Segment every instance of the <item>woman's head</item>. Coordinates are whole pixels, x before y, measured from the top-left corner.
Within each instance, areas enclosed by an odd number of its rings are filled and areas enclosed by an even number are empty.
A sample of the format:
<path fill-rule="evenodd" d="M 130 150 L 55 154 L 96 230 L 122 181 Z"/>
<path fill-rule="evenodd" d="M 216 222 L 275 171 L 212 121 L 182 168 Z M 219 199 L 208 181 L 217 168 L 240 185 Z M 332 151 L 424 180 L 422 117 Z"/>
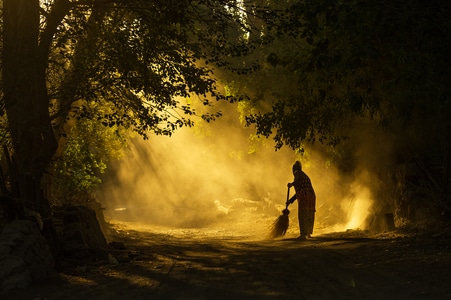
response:
<path fill-rule="evenodd" d="M 294 175 L 298 172 L 302 171 L 302 165 L 300 161 L 296 161 L 293 165 L 292 167 L 292 171 Z"/>

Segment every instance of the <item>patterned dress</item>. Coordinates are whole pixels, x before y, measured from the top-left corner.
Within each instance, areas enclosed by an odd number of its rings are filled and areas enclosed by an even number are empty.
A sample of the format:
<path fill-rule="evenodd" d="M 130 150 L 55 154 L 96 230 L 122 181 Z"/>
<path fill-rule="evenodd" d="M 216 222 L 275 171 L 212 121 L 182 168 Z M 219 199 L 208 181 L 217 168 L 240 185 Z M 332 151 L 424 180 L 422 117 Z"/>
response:
<path fill-rule="evenodd" d="M 295 177 L 292 184 L 294 187 L 296 192 L 296 196 L 289 200 L 291 203 L 298 199 L 298 218 L 301 238 L 308 237 L 313 233 L 314 221 L 315 217 L 316 205 L 316 195 L 312 185 L 309 177 L 301 170 L 297 170 L 295 173 Z"/>

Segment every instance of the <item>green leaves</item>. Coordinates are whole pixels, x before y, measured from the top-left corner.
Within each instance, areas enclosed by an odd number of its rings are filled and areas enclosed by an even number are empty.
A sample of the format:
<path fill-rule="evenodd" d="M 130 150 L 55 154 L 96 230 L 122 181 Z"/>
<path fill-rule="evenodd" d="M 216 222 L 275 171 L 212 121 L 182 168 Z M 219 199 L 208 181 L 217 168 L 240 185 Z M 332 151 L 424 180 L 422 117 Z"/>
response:
<path fill-rule="evenodd" d="M 69 129 L 62 145 L 61 154 L 57 156 L 52 165 L 53 175 L 52 196 L 55 201 L 67 203 L 89 200 L 92 194 L 101 182 L 100 175 L 104 172 L 107 167 L 107 163 L 111 160 L 120 158 L 126 142 L 127 133 L 116 123 L 113 115 L 103 115 L 100 122 L 93 118 L 89 118 L 86 107 L 80 115 L 85 115 L 73 125 Z"/>

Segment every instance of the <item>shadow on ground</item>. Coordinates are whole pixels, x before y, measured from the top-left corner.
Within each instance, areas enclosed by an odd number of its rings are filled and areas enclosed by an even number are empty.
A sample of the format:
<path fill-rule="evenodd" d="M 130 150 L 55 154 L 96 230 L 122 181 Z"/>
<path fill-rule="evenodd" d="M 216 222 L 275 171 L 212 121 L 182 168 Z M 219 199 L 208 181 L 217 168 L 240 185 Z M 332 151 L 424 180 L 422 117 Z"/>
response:
<path fill-rule="evenodd" d="M 92 260 L 82 265 L 67 265 L 57 278 L 36 284 L 27 290 L 14 291 L 6 295 L 6 299 L 136 299 L 416 299 L 445 299 L 451 297 L 451 255 L 449 250 L 451 239 L 449 233 L 429 233 L 422 236 L 397 232 L 393 232 L 377 235 L 362 231 L 322 234 L 306 241 L 299 241 L 293 236 L 275 240 L 268 240 L 230 234 L 220 230 L 179 230 L 140 228 L 123 223 L 115 224 L 109 239 L 126 247 L 93 253 Z"/>

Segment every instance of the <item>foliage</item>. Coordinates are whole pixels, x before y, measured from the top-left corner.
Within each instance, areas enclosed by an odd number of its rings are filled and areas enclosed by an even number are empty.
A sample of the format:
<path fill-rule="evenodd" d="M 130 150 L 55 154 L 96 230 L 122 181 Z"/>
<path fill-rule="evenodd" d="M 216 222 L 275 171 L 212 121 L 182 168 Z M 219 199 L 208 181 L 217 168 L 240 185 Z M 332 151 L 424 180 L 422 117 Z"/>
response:
<path fill-rule="evenodd" d="M 449 215 L 450 157 L 451 108 L 450 75 L 451 23 L 450 4 L 445 1 L 374 1 L 370 0 L 332 1 L 295 0 L 291 1 L 265 1 L 269 10 L 256 13 L 268 22 L 260 24 L 259 34 L 265 37 L 250 56 L 242 57 L 243 63 L 260 62 L 259 68 L 243 77 L 224 73 L 231 91 L 236 94 L 245 93 L 250 96 L 240 109 L 248 126 L 254 126 L 258 135 L 274 138 L 277 149 L 287 145 L 305 155 L 305 147 L 321 151 L 343 175 L 341 179 L 359 175 L 362 170 L 371 174 L 371 192 L 377 200 L 375 215 L 399 205 L 394 191 L 404 183 L 392 181 L 393 170 L 411 163 L 418 166 L 423 174 L 415 174 L 419 178 L 426 178 L 429 184 L 420 183 L 405 193 L 418 196 L 425 186 L 430 190 L 420 199 L 408 199 L 408 212 L 421 207 L 434 207 L 434 221 Z M 250 4 L 247 9 L 249 22 L 254 23 L 256 15 Z"/>
<path fill-rule="evenodd" d="M 123 154 L 123 150 L 126 144 L 128 133 L 118 125 L 112 125 L 106 126 L 94 120 L 85 118 L 79 118 L 76 122 L 72 122 L 68 127 L 68 131 L 63 140 L 62 152 L 54 161 L 52 167 L 54 171 L 54 177 L 50 201 L 67 203 L 85 201 L 89 200 L 90 196 L 101 182 L 99 175 L 105 171 L 110 160 L 120 158 Z M 90 105 L 90 110 L 104 111 L 109 105 L 100 105 L 96 103 L 86 103 Z"/>
<path fill-rule="evenodd" d="M 302 151 L 304 143 L 318 141 L 334 147 L 350 135 L 356 120 L 367 119 L 378 123 L 396 134 L 398 150 L 403 147 L 408 156 L 416 151 L 441 155 L 442 137 L 450 124 L 449 57 L 451 24 L 448 3 L 439 0 L 425 1 L 378 0 L 328 1 L 302 0 L 275 1 L 145 0 L 4 0 L 2 10 L 2 108 L 6 112 L 22 193 L 33 201 L 38 198 L 27 191 L 37 191 L 36 186 L 57 151 L 55 165 L 59 191 L 72 189 L 75 182 L 82 183 L 80 192 L 89 190 L 98 182 L 96 177 L 102 170 L 106 161 L 99 149 L 115 140 L 115 129 L 122 128 L 134 130 L 146 138 L 149 133 L 169 135 L 180 126 L 191 126 L 197 117 L 210 122 L 222 113 L 196 110 L 194 101 L 210 106 L 213 100 L 241 101 L 239 108 L 246 123 L 255 126 L 257 135 L 274 138 L 277 148 L 287 145 Z M 218 77 L 228 80 L 225 94 L 218 87 Z M 26 181 L 30 173 L 35 182 Z"/>
<path fill-rule="evenodd" d="M 220 116 L 220 112 L 207 112 L 199 114 L 191 105 L 192 101 L 180 101 L 184 98 L 192 98 L 207 106 L 211 104 L 211 99 L 231 99 L 218 92 L 215 80 L 212 76 L 213 66 L 229 66 L 227 58 L 250 50 L 241 38 L 244 27 L 233 7 L 238 1 L 206 1 L 89 0 L 85 1 L 47 0 L 19 1 L 5 0 L 2 6 L 2 93 L 2 105 L 7 113 L 17 167 L 18 181 L 24 180 L 23 174 L 30 174 L 35 181 L 21 184 L 23 195 L 28 195 L 27 190 L 34 190 L 49 165 L 58 145 L 66 145 L 64 155 L 59 157 L 53 166 L 59 168 L 55 172 L 62 176 L 78 174 L 73 168 L 79 165 L 81 174 L 72 177 L 80 182 L 86 181 L 85 189 L 89 189 L 95 181 L 93 174 L 102 169 L 101 160 L 84 147 L 87 143 L 91 146 L 94 141 L 82 137 L 87 124 L 102 132 L 118 127 L 135 130 L 145 138 L 152 133 L 169 135 L 180 126 L 191 126 L 197 117 L 209 122 Z M 92 110 L 87 104 L 100 103 L 108 102 L 108 110 Z M 68 122 L 74 122 L 69 115 L 75 111 L 80 124 L 68 129 Z M 68 139 L 67 143 L 55 140 L 54 135 L 59 139 Z M 71 187 L 67 181 L 58 185 Z M 106 126 L 102 130 L 94 122 Z M 36 199 L 31 193 L 29 198 Z"/>
<path fill-rule="evenodd" d="M 413 1 L 406 5 L 405 1 L 357 1 L 289 1 L 285 9 L 271 10 L 272 23 L 265 28 L 265 34 L 272 44 L 258 48 L 253 59 L 266 63 L 242 85 L 243 89 L 253 95 L 254 106 L 260 110 L 247 116 L 247 123 L 255 125 L 259 134 L 274 138 L 279 149 L 284 143 L 294 148 L 300 147 L 303 141 L 310 142 L 320 141 L 334 146 L 347 137 L 347 129 L 352 128 L 353 120 L 360 117 L 370 118 L 398 133 L 418 135 L 434 143 L 439 142 L 430 138 L 431 131 L 442 137 L 450 119 L 449 62 L 448 55 L 451 43 L 450 32 L 449 4 L 439 1 Z"/>
<path fill-rule="evenodd" d="M 56 168 L 55 186 L 60 194 L 69 191 L 88 192 L 99 182 L 96 174 L 106 166 L 95 164 L 102 161 L 96 155 L 83 149 L 92 149 L 85 143 L 93 143 L 94 134 L 88 140 L 78 127 L 97 122 L 107 128 L 95 127 L 102 132 L 119 127 L 133 129 L 146 138 L 149 133 L 169 135 L 180 126 L 193 126 L 193 118 L 199 117 L 208 122 L 220 116 L 221 112 L 210 112 L 197 109 L 197 101 L 210 107 L 212 97 L 218 100 L 234 98 L 221 95 L 216 89 L 216 82 L 212 76 L 212 65 L 227 66 L 227 62 L 223 59 L 228 52 L 236 51 L 241 41 L 229 38 L 241 30 L 223 4 L 206 1 L 195 1 L 188 3 L 177 1 L 158 2 L 154 1 L 103 1 L 102 6 L 73 6 L 64 21 L 64 29 L 56 32 L 50 55 L 48 78 L 51 92 L 53 125 L 60 135 L 68 140 L 64 153 L 53 166 Z M 67 134 L 67 115 L 75 111 L 78 125 Z M 69 195 L 60 195 L 59 198 L 67 199 Z M 96 143 L 107 142 L 100 138 Z"/>
<path fill-rule="evenodd" d="M 64 21 L 65 30 L 57 30 L 52 48 L 51 75 L 55 81 L 52 96 L 58 99 L 57 116 L 67 114 L 72 102 L 78 99 L 93 101 L 97 99 L 106 99 L 115 105 L 116 111 L 103 117 L 101 121 L 110 124 L 117 124 L 132 128 L 145 137 L 150 132 L 169 135 L 177 128 L 183 126 L 191 126 L 193 121 L 189 116 L 196 116 L 196 111 L 189 105 L 184 104 L 178 99 L 196 96 L 203 104 L 210 105 L 210 95 L 217 99 L 226 99 L 217 90 L 215 81 L 212 76 L 212 63 L 219 65 L 226 65 L 226 54 L 237 50 L 239 41 L 232 41 L 234 20 L 227 11 L 222 3 L 215 3 L 208 1 L 133 1 L 101 1 L 102 5 L 98 6 L 74 6 Z M 206 113 L 199 116 L 209 121 L 221 115 L 217 113 Z M 81 117 L 100 117 L 90 115 L 87 111 Z"/>

